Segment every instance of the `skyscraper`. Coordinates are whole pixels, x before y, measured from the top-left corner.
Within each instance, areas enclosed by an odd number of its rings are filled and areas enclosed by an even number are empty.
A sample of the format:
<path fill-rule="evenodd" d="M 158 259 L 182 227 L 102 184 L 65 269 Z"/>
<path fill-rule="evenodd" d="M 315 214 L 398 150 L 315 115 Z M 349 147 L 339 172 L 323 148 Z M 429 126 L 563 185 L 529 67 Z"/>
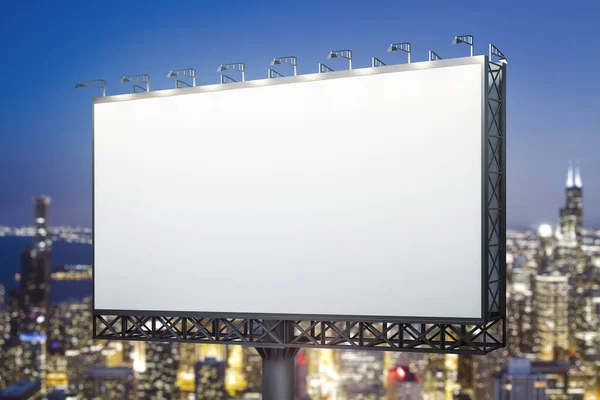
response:
<path fill-rule="evenodd" d="M 228 397 L 224 386 L 226 365 L 225 361 L 220 361 L 213 358 L 207 358 L 195 364 L 195 395 L 197 400 L 213 400 L 224 399 Z"/>
<path fill-rule="evenodd" d="M 583 214 L 583 194 L 582 181 L 579 166 L 574 167 L 569 163 L 566 185 L 566 202 L 564 207 L 560 209 L 560 223 L 556 233 L 557 239 L 557 244 L 555 258 L 555 262 L 557 266 L 574 276 L 582 272 L 583 265 L 582 254 L 582 248 L 583 238 L 582 234 Z"/>
<path fill-rule="evenodd" d="M 547 384 L 545 375 L 532 372 L 532 364 L 530 360 L 523 358 L 509 358 L 506 364 L 506 368 L 495 381 L 494 400 L 546 400 L 546 388 Z"/>
<path fill-rule="evenodd" d="M 384 389 L 383 371 L 384 357 L 383 352 L 364 351 L 340 351 L 340 360 L 339 365 L 341 388 L 343 395 L 349 398 L 353 398 L 359 395 L 362 395 L 368 398 L 372 397 L 377 398 L 383 393 Z"/>
<path fill-rule="evenodd" d="M 569 350 L 569 325 L 568 321 L 569 313 L 569 275 L 564 273 L 558 269 L 548 269 L 535 276 L 534 300 L 535 308 L 535 325 L 536 347 L 538 359 L 542 361 L 552 361 L 558 359 L 564 359 Z"/>
<path fill-rule="evenodd" d="M 179 396 L 179 390 L 177 386 L 177 375 L 179 360 L 179 351 L 176 343 L 160 342 L 148 342 L 146 345 L 146 369 L 142 376 L 138 393 L 138 398 L 146 400 L 177 399 Z"/>
<path fill-rule="evenodd" d="M 23 250 L 21 256 L 21 284 L 23 300 L 22 304 L 25 314 L 34 313 L 38 313 L 44 316 L 50 304 L 50 285 L 51 263 L 51 242 L 49 238 L 48 225 L 50 198 L 46 196 L 34 197 L 34 209 L 35 225 L 34 248 Z"/>
<path fill-rule="evenodd" d="M 418 378 L 410 370 L 408 366 L 404 365 L 402 366 L 397 366 L 389 371 L 388 370 L 387 400 L 420 400 L 422 397 L 422 384 Z"/>

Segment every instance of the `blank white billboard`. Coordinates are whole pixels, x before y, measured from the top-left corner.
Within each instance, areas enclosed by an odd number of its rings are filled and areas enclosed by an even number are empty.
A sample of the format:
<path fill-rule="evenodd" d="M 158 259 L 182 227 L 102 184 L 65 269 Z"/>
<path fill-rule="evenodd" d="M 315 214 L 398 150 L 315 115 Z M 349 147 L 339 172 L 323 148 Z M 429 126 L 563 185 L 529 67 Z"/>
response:
<path fill-rule="evenodd" d="M 464 64 L 432 62 L 230 84 L 100 99 L 94 105 L 94 310 L 127 311 L 269 315 L 330 316 L 348 317 L 367 316 L 458 318 L 482 318 L 482 154 L 484 87 L 483 57 Z"/>

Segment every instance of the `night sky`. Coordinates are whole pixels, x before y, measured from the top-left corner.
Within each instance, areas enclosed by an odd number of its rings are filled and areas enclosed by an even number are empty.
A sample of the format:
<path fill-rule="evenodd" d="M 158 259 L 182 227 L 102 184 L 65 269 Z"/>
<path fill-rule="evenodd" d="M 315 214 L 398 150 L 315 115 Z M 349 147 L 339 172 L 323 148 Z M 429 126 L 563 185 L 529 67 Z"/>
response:
<path fill-rule="evenodd" d="M 296 55 L 299 60 L 298 73 L 314 73 L 320 61 L 336 69 L 346 68 L 345 60 L 325 60 L 329 50 L 352 48 L 355 68 L 368 67 L 372 55 L 388 63 L 406 62 L 403 53 L 385 53 L 390 42 L 410 41 L 413 47 L 413 62 L 425 60 L 429 49 L 446 58 L 468 56 L 468 46 L 450 44 L 456 34 L 474 34 L 476 54 L 486 54 L 489 41 L 499 47 L 508 57 L 508 226 L 521 228 L 558 219 L 558 209 L 564 202 L 564 188 L 568 159 L 580 159 L 584 188 L 584 226 L 600 228 L 600 51 L 598 47 L 600 6 L 593 1 L 566 2 L 458 1 L 399 2 L 309 1 L 286 2 L 182 1 L 173 2 L 157 1 L 134 2 L 2 1 L 0 9 L 0 224 L 19 225 L 32 223 L 31 196 L 42 193 L 52 196 L 52 224 L 91 226 L 91 99 L 101 91 L 93 88 L 73 89 L 78 80 L 104 78 L 108 83 L 108 95 L 130 92 L 131 86 L 118 83 L 121 75 L 149 73 L 153 90 L 171 88 L 175 82 L 165 77 L 170 69 L 194 67 L 198 72 L 198 85 L 219 83 L 216 69 L 220 63 L 245 61 L 248 79 L 265 79 L 270 60 L 276 56 Z"/>

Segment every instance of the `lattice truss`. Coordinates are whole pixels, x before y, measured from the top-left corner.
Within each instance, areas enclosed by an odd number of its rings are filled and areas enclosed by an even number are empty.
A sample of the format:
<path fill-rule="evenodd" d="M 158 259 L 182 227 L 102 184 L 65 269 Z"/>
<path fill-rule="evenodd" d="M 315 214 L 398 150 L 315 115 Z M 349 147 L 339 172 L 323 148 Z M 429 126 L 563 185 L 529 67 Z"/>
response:
<path fill-rule="evenodd" d="M 488 75 L 487 100 L 485 120 L 486 125 L 485 146 L 486 178 L 485 196 L 488 212 L 487 220 L 484 224 L 484 230 L 487 234 L 487 260 L 486 264 L 488 293 L 485 299 L 486 303 L 485 308 L 488 312 L 487 319 L 505 315 L 505 259 L 506 255 L 505 242 L 506 229 L 505 222 L 505 142 L 504 138 L 505 120 L 505 64 L 498 64 L 490 62 L 488 66 Z"/>
<path fill-rule="evenodd" d="M 357 349 L 374 348 L 382 350 L 461 353 L 475 353 L 484 354 L 504 346 L 499 334 L 504 328 L 504 318 L 498 318 L 482 325 L 387 323 L 328 321 L 301 321 L 297 320 L 273 321 L 269 325 L 266 320 L 254 319 L 203 318 L 190 317 L 96 316 L 94 318 L 94 338 L 101 339 L 190 342 L 203 343 L 237 344 L 258 347 L 282 347 L 353 348 Z"/>
<path fill-rule="evenodd" d="M 410 352 L 420 352 L 485 354 L 505 346 L 506 329 L 505 322 L 505 162 L 504 121 L 505 65 L 489 62 L 488 67 L 488 98 L 485 114 L 485 174 L 487 183 L 484 192 L 488 208 L 488 215 L 483 225 L 487 241 L 486 275 L 487 296 L 483 296 L 487 322 L 472 324 L 428 322 L 423 320 L 402 322 L 374 322 L 318 320 L 275 320 L 236 318 L 220 318 L 189 316 L 142 316 L 120 315 L 112 316 L 95 314 L 93 321 L 93 337 L 97 339 L 120 340 L 164 341 L 202 343 L 236 344 L 261 348 L 284 348 L 293 349 L 298 347 L 368 349 Z"/>

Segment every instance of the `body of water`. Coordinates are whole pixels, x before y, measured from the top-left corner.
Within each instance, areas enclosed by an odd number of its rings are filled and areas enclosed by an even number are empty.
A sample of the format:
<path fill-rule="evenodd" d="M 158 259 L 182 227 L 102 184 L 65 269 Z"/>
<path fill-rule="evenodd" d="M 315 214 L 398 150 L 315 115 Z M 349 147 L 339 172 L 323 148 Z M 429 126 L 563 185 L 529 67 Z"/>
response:
<path fill-rule="evenodd" d="M 15 274 L 20 272 L 20 255 L 22 250 L 33 246 L 33 237 L 18 237 L 8 236 L 6 237 L 0 237 L 0 283 L 4 284 L 8 292 L 10 289 L 19 285 L 15 280 Z M 92 246 L 87 244 L 71 243 L 60 241 L 52 244 L 52 265 L 57 266 L 69 264 L 92 264 Z M 84 297 L 92 295 L 92 281 L 52 281 L 52 302 L 60 302 L 72 299 L 80 299 Z"/>

